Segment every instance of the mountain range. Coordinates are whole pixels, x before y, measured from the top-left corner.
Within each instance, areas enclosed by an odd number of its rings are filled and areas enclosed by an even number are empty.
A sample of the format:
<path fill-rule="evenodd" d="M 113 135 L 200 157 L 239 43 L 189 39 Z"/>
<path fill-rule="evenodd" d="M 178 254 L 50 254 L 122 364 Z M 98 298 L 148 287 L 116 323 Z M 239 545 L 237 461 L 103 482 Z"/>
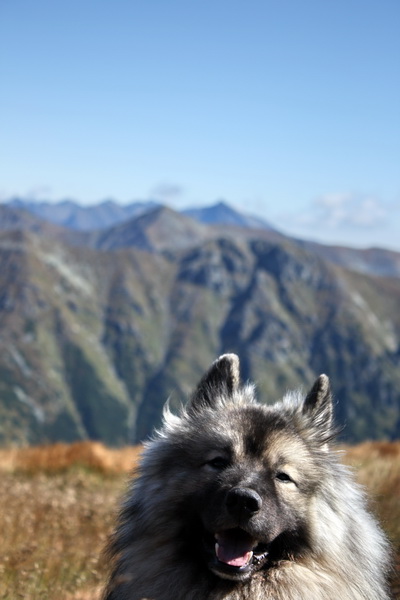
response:
<path fill-rule="evenodd" d="M 240 354 L 243 379 L 255 380 L 261 401 L 273 402 L 289 388 L 310 385 L 316 375 L 324 371 L 330 376 L 336 400 L 338 420 L 348 441 L 400 437 L 400 254 L 382 249 L 359 250 L 326 246 L 292 239 L 275 230 L 270 224 L 241 214 L 222 202 L 207 209 L 189 209 L 180 213 L 157 203 L 132 203 L 129 209 L 110 201 L 74 212 L 74 202 L 54 204 L 51 215 L 49 204 L 14 199 L 0 205 L 0 440 L 4 445 L 91 438 L 117 445 L 143 440 L 159 423 L 163 404 L 168 396 L 173 408 L 184 402 L 199 377 L 215 356 L 230 351 Z"/>
<path fill-rule="evenodd" d="M 112 200 L 105 200 L 96 204 L 84 206 L 72 200 L 64 200 L 56 203 L 47 201 L 36 201 L 13 197 L 6 201 L 7 206 L 18 209 L 22 209 L 49 222 L 78 231 L 90 231 L 108 228 L 150 211 L 155 208 L 163 206 L 155 200 L 137 201 L 122 205 Z M 181 213 L 205 224 L 227 224 L 253 228 L 268 229 L 273 228 L 267 222 L 255 216 L 242 214 L 228 205 L 225 201 L 221 200 L 214 205 L 208 207 L 190 208 L 181 211 Z"/>
<path fill-rule="evenodd" d="M 72 200 L 65 200 L 54 203 L 47 201 L 35 201 L 17 197 L 13 197 L 7 200 L 6 204 L 11 207 L 25 210 L 32 214 L 52 223 L 76 230 L 81 231 L 87 231 L 106 228 L 136 216 L 159 205 L 156 201 L 134 202 L 126 205 L 122 205 L 112 200 L 105 200 L 93 205 L 84 206 Z"/>

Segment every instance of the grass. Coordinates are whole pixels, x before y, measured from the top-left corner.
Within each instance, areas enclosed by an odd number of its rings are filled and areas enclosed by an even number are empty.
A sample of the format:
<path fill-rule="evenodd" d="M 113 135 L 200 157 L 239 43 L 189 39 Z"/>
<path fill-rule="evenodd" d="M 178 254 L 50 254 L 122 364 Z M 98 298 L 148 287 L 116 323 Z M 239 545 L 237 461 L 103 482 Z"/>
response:
<path fill-rule="evenodd" d="M 138 459 L 139 448 L 128 448 L 121 450 L 109 450 L 99 443 L 84 442 L 70 445 L 64 444 L 16 450 L 0 450 L 0 505 L 7 508 L 0 513 L 0 528 L 2 540 L 0 551 L 0 598 L 7 600 L 22 598 L 30 600 L 98 600 L 104 579 L 105 566 L 101 564 L 101 552 L 112 529 L 118 502 L 127 478 L 127 473 Z"/>
<path fill-rule="evenodd" d="M 118 503 L 125 486 L 128 473 L 137 461 L 140 448 L 109 450 L 99 443 L 84 442 L 70 445 L 62 444 L 33 448 L 0 450 L 0 505 L 4 507 L 0 514 L 1 545 L 0 550 L 0 599 L 8 600 L 99 600 L 106 573 L 101 554 L 109 534 L 112 530 Z M 396 553 L 400 556 L 400 443 L 367 443 L 345 450 L 345 461 L 356 468 L 359 481 L 368 488 L 372 505 L 393 543 Z M 400 600 L 400 585 L 394 596 Z"/>
<path fill-rule="evenodd" d="M 381 523 L 391 540 L 396 553 L 400 557 L 400 442 L 393 443 L 379 442 L 367 442 L 348 449 L 345 455 L 345 461 L 356 470 L 358 481 L 369 491 L 370 504 L 373 511 L 378 517 Z"/>
<path fill-rule="evenodd" d="M 0 527 L 3 539 L 0 560 L 0 598 L 7 600 L 25 599 L 36 600 L 80 598 L 77 592 L 82 592 L 88 587 L 93 590 L 102 583 L 102 571 L 99 559 L 101 550 L 112 527 L 116 499 L 121 487 L 119 480 L 95 473 L 72 469 L 71 471 L 57 474 L 39 473 L 34 474 L 10 473 L 3 474 L 0 486 L 0 504 L 8 508 L 0 518 Z M 88 600 L 95 600 L 96 594 L 87 596 Z"/>

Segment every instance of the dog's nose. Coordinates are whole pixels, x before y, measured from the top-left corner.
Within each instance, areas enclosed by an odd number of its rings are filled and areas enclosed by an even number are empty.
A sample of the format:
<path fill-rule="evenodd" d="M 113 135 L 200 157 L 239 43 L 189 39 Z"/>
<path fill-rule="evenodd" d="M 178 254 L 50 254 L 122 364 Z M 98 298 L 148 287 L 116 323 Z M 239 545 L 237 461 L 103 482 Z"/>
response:
<path fill-rule="evenodd" d="M 238 487 L 230 490 L 227 495 L 226 500 L 226 507 L 231 515 L 238 519 L 244 517 L 248 518 L 257 513 L 261 508 L 262 500 L 257 492 L 250 488 L 242 488 Z"/>

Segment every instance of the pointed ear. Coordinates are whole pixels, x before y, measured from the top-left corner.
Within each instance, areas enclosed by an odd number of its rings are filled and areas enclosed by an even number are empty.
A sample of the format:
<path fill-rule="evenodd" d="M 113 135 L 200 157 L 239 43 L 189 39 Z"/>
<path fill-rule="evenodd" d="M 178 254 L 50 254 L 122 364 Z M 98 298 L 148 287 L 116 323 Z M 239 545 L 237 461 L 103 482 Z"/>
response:
<path fill-rule="evenodd" d="M 213 408 L 216 404 L 216 400 L 223 395 L 229 396 L 238 389 L 240 380 L 239 365 L 239 359 L 237 355 L 233 354 L 224 354 L 217 359 L 211 366 L 199 383 L 188 404 L 189 411 L 193 409 L 198 410 L 205 406 Z"/>
<path fill-rule="evenodd" d="M 304 416 L 307 417 L 311 425 L 318 435 L 323 443 L 327 442 L 334 436 L 333 425 L 333 405 L 329 379 L 326 374 L 321 374 L 316 381 L 304 400 L 302 411 Z"/>

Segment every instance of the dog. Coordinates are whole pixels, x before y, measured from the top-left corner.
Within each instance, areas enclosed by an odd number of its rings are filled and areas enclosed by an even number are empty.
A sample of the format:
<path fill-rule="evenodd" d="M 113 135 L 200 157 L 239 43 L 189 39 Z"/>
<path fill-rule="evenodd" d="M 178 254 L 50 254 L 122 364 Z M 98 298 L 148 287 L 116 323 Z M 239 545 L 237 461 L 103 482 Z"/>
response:
<path fill-rule="evenodd" d="M 333 420 L 333 406 L 329 380 L 326 375 L 320 375 L 307 395 L 292 391 L 274 406 L 256 403 L 254 386 L 240 384 L 238 356 L 226 353 L 214 362 L 179 415 L 172 414 L 166 405 L 163 426 L 146 445 L 137 475 L 133 480 L 122 508 L 108 554 L 112 567 L 103 600 L 388 600 L 387 574 L 390 562 L 389 544 L 377 523 L 367 510 L 364 494 L 354 481 L 348 469 L 340 463 L 333 442 L 336 432 Z"/>

